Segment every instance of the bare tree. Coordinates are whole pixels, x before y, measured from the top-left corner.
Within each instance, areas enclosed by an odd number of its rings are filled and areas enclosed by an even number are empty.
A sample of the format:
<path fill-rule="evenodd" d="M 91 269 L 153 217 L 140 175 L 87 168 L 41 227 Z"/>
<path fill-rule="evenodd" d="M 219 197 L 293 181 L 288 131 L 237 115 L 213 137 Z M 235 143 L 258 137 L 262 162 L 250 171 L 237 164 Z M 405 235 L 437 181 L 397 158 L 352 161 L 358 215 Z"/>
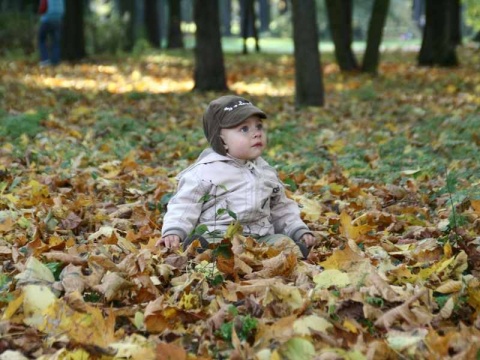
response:
<path fill-rule="evenodd" d="M 390 0 L 375 0 L 372 10 L 369 24 L 366 49 L 363 60 L 362 67 L 362 71 L 377 74 L 380 57 L 380 46 L 383 35 L 383 31 L 387 17 Z"/>
<path fill-rule="evenodd" d="M 151 46 L 155 48 L 161 48 L 161 33 L 160 28 L 159 13 L 157 4 L 157 0 L 145 0 L 144 5 L 144 16 L 146 35 L 148 41 Z"/>
<path fill-rule="evenodd" d="M 248 54 L 247 41 L 249 37 L 253 37 L 255 42 L 255 51 L 258 52 L 260 51 L 258 32 L 256 21 L 255 5 L 254 0 L 241 0 L 241 14 L 242 26 L 243 50 L 243 54 Z"/>
<path fill-rule="evenodd" d="M 352 0 L 326 0 L 326 5 L 330 29 L 335 48 L 335 55 L 339 66 L 342 71 L 358 70 L 359 68 L 358 64 L 352 49 L 353 31 L 352 23 L 353 5 Z"/>
<path fill-rule="evenodd" d="M 226 79 L 220 32 L 219 9 L 218 0 L 194 0 L 194 20 L 196 24 L 196 29 L 195 38 L 196 42 L 195 49 L 195 60 L 194 79 L 195 83 L 194 90 L 207 91 L 218 91 L 227 90 Z"/>
<path fill-rule="evenodd" d="M 320 59 L 320 53 L 318 47 L 318 30 L 317 26 L 315 0 L 292 0 L 293 31 L 294 45 L 295 69 L 295 101 L 298 106 L 324 106 L 324 90 Z"/>
<path fill-rule="evenodd" d="M 418 57 L 418 64 L 424 66 L 431 66 L 435 65 L 444 66 L 454 66 L 458 65 L 458 61 L 455 48 L 458 43 L 458 34 L 453 27 L 460 26 L 457 18 L 459 12 L 456 7 L 460 7 L 459 0 L 426 0 L 425 12 L 426 18 L 421 48 Z"/>
<path fill-rule="evenodd" d="M 171 49 L 178 48 L 184 48 L 184 44 L 183 39 L 181 28 L 181 0 L 168 0 L 169 8 L 169 15 L 167 43 L 167 48 Z"/>
<path fill-rule="evenodd" d="M 62 41 L 62 59 L 70 61 L 77 61 L 86 57 L 84 27 L 84 5 L 82 1 L 65 1 L 65 11 Z"/>

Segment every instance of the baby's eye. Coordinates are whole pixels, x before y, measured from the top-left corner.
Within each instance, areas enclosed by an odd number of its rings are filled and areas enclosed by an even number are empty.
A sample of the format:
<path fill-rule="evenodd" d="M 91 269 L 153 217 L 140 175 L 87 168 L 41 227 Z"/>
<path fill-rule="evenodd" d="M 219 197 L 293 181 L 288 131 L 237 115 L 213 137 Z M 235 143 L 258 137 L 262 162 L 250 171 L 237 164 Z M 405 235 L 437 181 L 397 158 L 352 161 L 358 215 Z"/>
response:
<path fill-rule="evenodd" d="M 256 125 L 256 129 L 259 130 L 263 130 L 264 128 L 263 124 L 261 123 L 260 123 Z"/>
<path fill-rule="evenodd" d="M 242 133 L 248 133 L 249 131 L 249 127 L 247 126 L 243 126 L 238 130 Z"/>

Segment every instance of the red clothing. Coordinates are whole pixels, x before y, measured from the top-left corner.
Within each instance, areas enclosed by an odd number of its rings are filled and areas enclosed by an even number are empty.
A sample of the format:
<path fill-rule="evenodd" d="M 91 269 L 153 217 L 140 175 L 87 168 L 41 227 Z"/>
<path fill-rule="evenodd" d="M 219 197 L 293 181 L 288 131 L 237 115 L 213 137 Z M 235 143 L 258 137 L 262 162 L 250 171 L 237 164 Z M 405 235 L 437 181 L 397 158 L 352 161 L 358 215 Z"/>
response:
<path fill-rule="evenodd" d="M 47 0 L 40 0 L 40 3 L 38 11 L 39 14 L 43 14 L 47 11 L 48 5 L 48 4 Z"/>

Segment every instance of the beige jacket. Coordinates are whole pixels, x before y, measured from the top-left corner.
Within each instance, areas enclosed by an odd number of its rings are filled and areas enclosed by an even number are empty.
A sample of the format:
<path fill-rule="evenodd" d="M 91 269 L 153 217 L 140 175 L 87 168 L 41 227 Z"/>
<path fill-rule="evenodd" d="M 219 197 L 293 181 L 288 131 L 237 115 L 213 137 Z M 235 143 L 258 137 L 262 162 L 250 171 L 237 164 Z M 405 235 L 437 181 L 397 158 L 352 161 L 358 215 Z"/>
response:
<path fill-rule="evenodd" d="M 284 234 L 297 241 L 306 233 L 310 233 L 309 229 L 301 219 L 298 204 L 286 196 L 284 186 L 278 178 L 276 171 L 263 159 L 259 158 L 254 161 L 243 161 L 219 154 L 210 149 L 205 149 L 195 163 L 178 175 L 179 182 L 176 194 L 172 197 L 168 205 L 167 212 L 163 219 L 162 236 L 177 234 L 183 241 L 198 225 L 205 224 L 210 232 L 217 230 L 223 233 L 234 220 L 230 213 L 235 214 L 243 229 L 245 235 L 252 235 L 263 236 L 271 234 Z"/>

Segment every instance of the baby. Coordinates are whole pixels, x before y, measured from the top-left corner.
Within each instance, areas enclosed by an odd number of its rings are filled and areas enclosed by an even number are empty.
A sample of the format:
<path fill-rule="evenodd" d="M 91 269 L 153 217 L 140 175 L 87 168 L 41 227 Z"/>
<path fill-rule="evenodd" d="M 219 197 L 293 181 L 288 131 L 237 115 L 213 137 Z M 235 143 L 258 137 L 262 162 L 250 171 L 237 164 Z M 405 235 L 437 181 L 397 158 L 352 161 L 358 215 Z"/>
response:
<path fill-rule="evenodd" d="M 178 175 L 179 183 L 176 193 L 171 199 L 163 220 L 162 237 L 156 244 L 175 249 L 182 243 L 184 249 L 195 239 L 199 239 L 203 243 L 221 241 L 228 226 L 236 219 L 242 226 L 244 235 L 253 237 L 259 242 L 265 242 L 273 245 L 281 238 L 288 238 L 300 247 L 305 258 L 308 253 L 305 246 L 311 246 L 316 242 L 312 233 L 301 219 L 298 205 L 286 196 L 284 186 L 278 177 L 276 172 L 261 156 L 267 144 L 267 138 L 264 120 L 267 116 L 264 112 L 242 97 L 229 95 L 211 101 L 203 117 L 203 126 L 205 135 L 211 147 L 202 152 L 196 162 Z M 195 228 L 203 223 L 209 230 L 201 236 L 194 235 Z"/>

